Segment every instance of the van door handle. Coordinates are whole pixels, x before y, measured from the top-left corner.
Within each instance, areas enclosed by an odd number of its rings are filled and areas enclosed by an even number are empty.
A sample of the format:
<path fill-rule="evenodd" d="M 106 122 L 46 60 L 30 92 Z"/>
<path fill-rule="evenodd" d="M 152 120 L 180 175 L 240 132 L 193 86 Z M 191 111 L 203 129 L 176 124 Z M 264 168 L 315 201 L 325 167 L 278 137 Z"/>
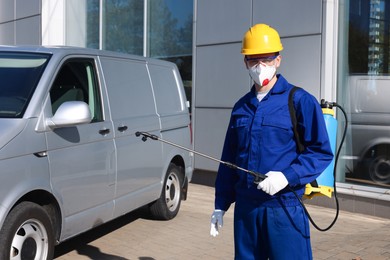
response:
<path fill-rule="evenodd" d="M 111 129 L 101 129 L 100 131 L 99 129 L 99 134 L 104 135 L 105 135 L 109 134 L 110 130 Z"/>
<path fill-rule="evenodd" d="M 123 132 L 127 130 L 129 128 L 126 126 L 119 126 L 118 129 L 119 132 Z"/>

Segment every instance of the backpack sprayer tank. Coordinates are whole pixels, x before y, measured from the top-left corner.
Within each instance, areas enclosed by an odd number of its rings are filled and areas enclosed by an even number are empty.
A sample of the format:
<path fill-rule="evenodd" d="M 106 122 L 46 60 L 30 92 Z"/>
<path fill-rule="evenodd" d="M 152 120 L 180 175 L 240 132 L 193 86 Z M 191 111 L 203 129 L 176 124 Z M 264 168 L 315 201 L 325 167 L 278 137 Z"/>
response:
<path fill-rule="evenodd" d="M 307 184 L 305 190 L 304 197 L 311 199 L 312 197 L 322 195 L 332 198 L 332 193 L 334 190 L 334 183 L 335 177 L 334 173 L 335 157 L 334 155 L 332 162 L 328 166 L 321 174 L 314 183 Z M 338 123 L 334 115 L 333 105 L 323 99 L 321 101 L 321 106 L 331 147 L 332 152 L 335 155 L 336 151 L 336 143 Z"/>

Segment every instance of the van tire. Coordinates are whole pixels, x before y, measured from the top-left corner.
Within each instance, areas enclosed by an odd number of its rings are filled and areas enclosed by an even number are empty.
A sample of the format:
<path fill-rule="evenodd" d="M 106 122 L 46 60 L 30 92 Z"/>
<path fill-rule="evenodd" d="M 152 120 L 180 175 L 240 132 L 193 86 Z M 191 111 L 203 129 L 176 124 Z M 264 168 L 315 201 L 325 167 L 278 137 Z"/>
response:
<path fill-rule="evenodd" d="M 53 231 L 50 219 L 43 207 L 31 202 L 22 202 L 13 208 L 6 218 L 1 231 L 0 232 L 0 259 L 12 259 L 12 257 L 16 257 L 18 259 L 53 259 L 54 249 L 54 240 Z"/>
<path fill-rule="evenodd" d="M 154 219 L 163 220 L 169 220 L 174 218 L 178 213 L 180 208 L 182 197 L 182 193 L 183 177 L 182 168 L 172 163 L 170 163 L 165 177 L 161 194 L 159 199 L 150 205 L 150 213 Z"/>
<path fill-rule="evenodd" d="M 368 150 L 363 158 L 359 163 L 357 173 L 359 178 L 371 181 L 375 184 L 379 184 L 380 185 L 384 184 L 386 185 L 390 184 L 390 144 L 381 144 L 373 147 Z"/>
<path fill-rule="evenodd" d="M 372 160 L 369 166 L 369 174 L 370 178 L 374 183 L 383 184 L 390 184 L 390 157 L 385 155 L 380 155 Z"/>

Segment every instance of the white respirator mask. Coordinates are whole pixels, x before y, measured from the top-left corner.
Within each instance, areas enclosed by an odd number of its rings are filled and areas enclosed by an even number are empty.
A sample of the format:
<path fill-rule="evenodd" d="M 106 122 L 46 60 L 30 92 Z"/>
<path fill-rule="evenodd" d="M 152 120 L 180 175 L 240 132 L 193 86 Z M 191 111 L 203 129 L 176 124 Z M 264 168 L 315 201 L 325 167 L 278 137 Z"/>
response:
<path fill-rule="evenodd" d="M 254 80 L 254 82 L 261 86 L 265 86 L 269 83 L 276 73 L 276 66 L 274 65 L 268 65 L 260 63 L 255 66 L 251 67 L 248 68 L 250 77 Z"/>

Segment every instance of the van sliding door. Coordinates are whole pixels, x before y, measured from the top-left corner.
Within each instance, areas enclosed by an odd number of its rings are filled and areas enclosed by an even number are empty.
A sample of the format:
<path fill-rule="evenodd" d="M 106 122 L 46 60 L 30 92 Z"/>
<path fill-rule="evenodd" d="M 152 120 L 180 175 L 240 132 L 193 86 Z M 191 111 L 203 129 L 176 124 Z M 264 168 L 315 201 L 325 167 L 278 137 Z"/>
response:
<path fill-rule="evenodd" d="M 115 142 L 117 150 L 117 165 L 116 204 L 115 215 L 120 215 L 154 200 L 158 198 L 161 192 L 161 179 L 163 174 L 161 150 L 162 146 L 160 142 L 142 142 L 140 138 L 135 136 L 135 131 L 147 131 L 153 134 L 160 135 L 160 127 L 152 92 L 150 81 L 145 62 L 105 57 L 101 57 L 101 64 L 105 77 L 105 82 L 110 103 L 111 115 L 113 121 L 115 132 Z"/>

